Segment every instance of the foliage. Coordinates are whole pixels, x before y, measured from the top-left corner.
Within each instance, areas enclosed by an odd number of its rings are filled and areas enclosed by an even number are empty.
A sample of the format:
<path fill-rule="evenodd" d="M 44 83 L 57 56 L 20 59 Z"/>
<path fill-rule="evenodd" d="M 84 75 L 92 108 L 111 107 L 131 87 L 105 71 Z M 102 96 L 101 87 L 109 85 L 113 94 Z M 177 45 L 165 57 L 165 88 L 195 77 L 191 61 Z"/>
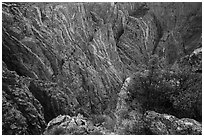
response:
<path fill-rule="evenodd" d="M 117 134 L 153 134 L 147 127 L 148 127 L 144 121 L 144 113 L 148 110 L 152 110 L 164 114 L 164 113 L 176 116 L 176 117 L 181 118 L 186 117 L 195 119 L 201 122 L 202 108 L 202 96 L 201 98 L 202 90 L 202 78 L 201 71 L 196 71 L 201 68 L 200 65 L 201 61 L 195 61 L 197 65 L 192 64 L 192 59 L 187 59 L 183 58 L 172 66 L 168 66 L 163 58 L 161 60 L 157 55 L 153 55 L 149 60 L 146 66 L 142 65 L 138 66 L 138 70 L 133 76 L 129 78 L 131 80 L 126 79 L 126 85 L 123 93 L 121 89 L 119 97 L 121 102 L 116 113 L 118 117 L 116 127 L 115 129 Z M 198 58 L 193 57 L 197 60 Z M 188 62 L 191 61 L 191 63 Z"/>
<path fill-rule="evenodd" d="M 131 134 L 139 135 L 141 134 L 142 135 L 146 134 L 144 130 L 145 130 L 143 118 L 142 114 L 134 110 L 132 110 L 132 111 L 128 113 L 127 111 L 127 113 L 128 117 L 127 115 L 126 118 L 122 118 L 121 121 L 120 125 L 116 128 L 116 132 L 117 134 L 128 135 L 133 135 Z"/>
<path fill-rule="evenodd" d="M 199 121 L 201 121 L 202 99 L 201 94 L 202 96 L 202 75 L 193 71 L 192 70 L 193 67 L 189 66 L 189 64 L 184 65 L 184 64 L 180 65 L 181 61 L 180 64 L 175 64 L 175 66 L 177 65 L 178 66 L 173 68 L 165 67 L 167 68 L 161 67 L 159 60 L 157 56 L 153 56 L 150 60 L 147 68 L 148 68 L 149 73 L 148 77 L 143 77 L 141 84 L 140 84 L 142 88 L 146 92 L 147 96 L 147 100 L 144 104 L 145 109 L 147 110 L 151 109 L 162 113 L 167 113 L 175 115 L 178 117 L 186 117 L 193 118 Z"/>
<path fill-rule="evenodd" d="M 93 115 L 91 119 L 92 123 L 93 121 L 94 126 L 101 126 L 108 130 L 112 132 L 113 130 L 114 132 L 115 122 L 116 124 L 116 119 L 113 113 L 111 111 L 110 113 L 106 115 L 107 114 L 101 115 Z"/>

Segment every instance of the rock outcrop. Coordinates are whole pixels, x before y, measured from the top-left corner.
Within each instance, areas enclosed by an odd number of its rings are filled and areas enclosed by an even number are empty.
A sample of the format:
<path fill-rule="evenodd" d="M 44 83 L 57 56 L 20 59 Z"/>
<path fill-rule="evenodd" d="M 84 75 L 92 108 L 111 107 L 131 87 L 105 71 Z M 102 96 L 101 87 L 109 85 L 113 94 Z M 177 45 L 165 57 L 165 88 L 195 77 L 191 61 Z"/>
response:
<path fill-rule="evenodd" d="M 3 118 L 2 124 L 3 134 L 14 134 L 12 135 L 19 134 L 41 134 L 46 126 L 46 123 L 44 117 L 44 113 L 43 108 L 39 101 L 35 98 L 29 90 L 27 85 L 29 80 L 28 78 L 18 76 L 15 71 L 10 71 L 6 68 L 5 64 L 3 64 L 2 91 L 3 89 L 2 96 L 2 120 Z"/>
<path fill-rule="evenodd" d="M 74 108 L 78 105 L 76 99 L 74 96 L 70 96 L 64 91 L 59 88 L 56 83 L 47 82 L 38 80 L 33 80 L 30 78 L 19 76 L 13 71 L 9 71 L 3 62 L 3 76 L 2 80 L 3 82 L 2 87 L 3 91 L 2 96 L 3 102 L 2 100 L 3 122 L 3 134 L 41 134 L 45 130 L 46 124 L 51 120 L 57 116 L 61 114 L 66 114 L 73 115 L 75 112 Z"/>
<path fill-rule="evenodd" d="M 49 122 L 46 129 L 44 133 L 46 135 L 82 135 L 112 135 L 115 133 L 112 133 L 104 128 L 99 126 L 94 126 L 92 122 L 83 117 L 83 115 L 79 114 L 77 116 L 71 117 L 68 115 L 60 115 Z"/>
<path fill-rule="evenodd" d="M 179 119 L 171 115 L 164 114 L 160 114 L 153 111 L 147 111 L 145 115 L 145 116 L 144 120 L 148 128 L 151 132 L 152 134 L 157 135 L 202 135 L 202 124 L 192 119 L 186 118 Z"/>
<path fill-rule="evenodd" d="M 43 106 L 44 110 L 44 117 L 46 122 L 48 122 L 57 116 L 61 114 L 65 114 L 74 115 L 76 106 L 78 105 L 78 102 L 77 102 L 75 97 L 68 94 L 66 94 L 70 92 L 68 91 L 63 91 L 56 83 L 46 82 L 38 80 L 32 80 L 34 81 L 30 81 L 29 87 L 28 87 L 30 91 L 33 95 L 40 103 Z"/>

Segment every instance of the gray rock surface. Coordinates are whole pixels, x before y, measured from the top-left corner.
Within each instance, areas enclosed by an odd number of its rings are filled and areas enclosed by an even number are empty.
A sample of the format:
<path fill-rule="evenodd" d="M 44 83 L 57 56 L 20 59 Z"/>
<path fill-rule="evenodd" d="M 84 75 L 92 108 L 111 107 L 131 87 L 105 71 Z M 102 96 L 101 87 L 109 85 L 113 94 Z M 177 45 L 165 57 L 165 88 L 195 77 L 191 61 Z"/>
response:
<path fill-rule="evenodd" d="M 160 114 L 153 111 L 147 111 L 145 115 L 145 116 L 144 120 L 147 126 L 153 134 L 158 135 L 202 135 L 202 127 L 201 123 L 198 122 L 192 119 L 186 118 L 179 119 L 171 115 L 164 114 Z"/>
<path fill-rule="evenodd" d="M 92 122 L 83 117 L 83 115 L 79 114 L 77 116 L 71 117 L 68 115 L 60 115 L 49 122 L 46 129 L 44 133 L 46 135 L 59 135 L 57 134 L 64 135 L 66 134 L 71 135 L 109 135 L 114 134 L 102 127 L 97 126 L 94 126 Z"/>

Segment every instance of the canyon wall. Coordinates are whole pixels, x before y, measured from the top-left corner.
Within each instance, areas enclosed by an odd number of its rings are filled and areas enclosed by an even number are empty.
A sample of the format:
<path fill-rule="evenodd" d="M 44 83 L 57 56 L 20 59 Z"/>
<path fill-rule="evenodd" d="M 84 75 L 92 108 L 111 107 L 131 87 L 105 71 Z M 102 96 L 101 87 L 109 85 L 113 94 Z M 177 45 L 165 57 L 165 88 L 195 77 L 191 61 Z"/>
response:
<path fill-rule="evenodd" d="M 202 33 L 202 3 L 2 3 L 2 51 L 3 73 L 3 134 L 41 134 L 45 128 L 45 124 L 60 114 L 74 115 L 78 113 L 88 116 L 95 114 L 99 114 L 108 113 L 116 109 L 118 94 L 126 78 L 138 71 L 139 67 L 147 64 L 152 55 L 157 54 L 160 58 L 164 60 L 166 66 L 171 66 L 180 58 L 191 53 L 196 49 L 202 47 L 201 39 Z M 16 127 L 22 127 L 22 129 L 14 130 L 15 126 L 10 127 L 9 121 L 13 121 L 16 117 L 8 117 L 9 113 L 8 108 L 13 108 L 12 113 L 18 114 L 18 119 L 23 118 L 22 123 L 16 123 Z M 26 108 L 32 108 L 33 116 L 36 121 L 35 126 L 30 125 L 30 117 Z M 32 107 L 21 107 L 21 97 L 23 102 L 28 102 Z"/>

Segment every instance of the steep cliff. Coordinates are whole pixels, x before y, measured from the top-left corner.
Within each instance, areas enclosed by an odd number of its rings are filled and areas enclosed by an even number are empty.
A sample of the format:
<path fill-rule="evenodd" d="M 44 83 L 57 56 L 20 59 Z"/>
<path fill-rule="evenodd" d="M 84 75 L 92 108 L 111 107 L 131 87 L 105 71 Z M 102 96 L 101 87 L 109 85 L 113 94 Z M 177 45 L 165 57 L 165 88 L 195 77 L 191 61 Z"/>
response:
<path fill-rule="evenodd" d="M 2 96 L 2 120 L 3 118 L 2 125 L 2 133 L 5 134 L 41 134 L 46 126 L 43 108 L 39 101 L 35 98 L 29 90 L 27 85 L 30 78 L 20 77 L 15 73 L 16 72 L 10 71 L 6 68 L 5 64 L 3 64 L 3 73 L 2 82 L 3 80 L 2 89 L 3 89 Z"/>
<path fill-rule="evenodd" d="M 107 114 L 115 110 L 117 105 L 118 95 L 126 78 L 132 75 L 140 70 L 141 66 L 147 65 L 152 55 L 157 54 L 161 60 L 164 60 L 164 65 L 170 67 L 182 57 L 191 53 L 196 49 L 202 47 L 201 39 L 202 29 L 202 3 L 96 3 L 17 3 L 2 3 L 2 58 L 6 72 L 3 71 L 3 120 L 13 121 L 13 117 L 7 117 L 8 110 L 7 107 L 10 106 L 15 114 L 24 119 L 20 125 L 21 129 L 11 132 L 9 128 L 10 124 L 3 123 L 3 134 L 41 134 L 45 128 L 45 124 L 54 118 L 61 114 L 73 116 L 80 113 L 87 117 L 94 115 L 98 115 Z M 25 105 L 31 105 L 32 110 L 37 123 L 33 128 L 28 116 L 30 112 L 21 109 L 20 104 L 16 103 L 15 98 L 9 96 L 16 92 L 16 98 L 22 98 L 23 102 L 31 102 Z M 16 83 L 21 85 L 18 89 L 14 87 L 6 88 L 14 83 L 7 82 L 7 77 Z M 28 83 L 25 85 L 20 81 L 16 81 L 19 78 Z M 29 94 L 29 97 L 24 97 L 25 92 Z"/>

